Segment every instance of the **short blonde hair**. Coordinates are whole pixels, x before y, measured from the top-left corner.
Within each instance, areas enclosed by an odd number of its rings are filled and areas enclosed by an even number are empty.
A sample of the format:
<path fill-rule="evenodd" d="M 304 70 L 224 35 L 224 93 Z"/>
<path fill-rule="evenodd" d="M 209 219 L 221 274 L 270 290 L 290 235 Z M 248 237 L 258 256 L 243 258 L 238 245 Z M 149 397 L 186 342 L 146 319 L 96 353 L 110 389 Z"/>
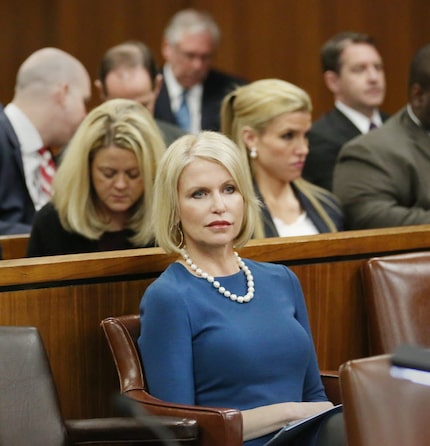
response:
<path fill-rule="evenodd" d="M 58 212 L 61 223 L 66 230 L 78 233 L 89 239 L 98 239 L 108 229 L 107 222 L 102 220 L 97 212 L 95 204 L 95 193 L 91 179 L 91 162 L 97 150 L 113 145 L 133 152 L 136 156 L 144 184 L 144 194 L 133 207 L 131 216 L 126 226 L 136 234 L 130 239 L 135 246 L 145 246 L 155 239 L 150 222 L 153 196 L 153 185 L 159 161 L 165 150 L 164 142 L 155 122 L 150 113 L 145 107 L 135 101 L 124 99 L 114 99 L 105 102 L 92 110 L 82 122 L 66 149 L 64 157 L 54 179 L 53 187 L 54 191 L 53 202 Z"/>
<path fill-rule="evenodd" d="M 174 142 L 167 150 L 161 161 L 155 182 L 154 193 L 153 223 L 157 242 L 166 252 L 171 253 L 175 252 L 179 253 L 182 241 L 179 217 L 179 208 L 178 185 L 180 177 L 185 167 L 197 158 L 217 163 L 226 168 L 234 180 L 239 191 L 243 198 L 244 206 L 244 214 L 241 229 L 235 241 L 235 246 L 240 247 L 246 244 L 253 234 L 255 222 L 258 217 L 259 208 L 258 201 L 254 193 L 250 176 L 246 164 L 246 160 L 233 142 L 222 134 L 215 132 L 205 131 L 195 135 L 185 135 Z"/>

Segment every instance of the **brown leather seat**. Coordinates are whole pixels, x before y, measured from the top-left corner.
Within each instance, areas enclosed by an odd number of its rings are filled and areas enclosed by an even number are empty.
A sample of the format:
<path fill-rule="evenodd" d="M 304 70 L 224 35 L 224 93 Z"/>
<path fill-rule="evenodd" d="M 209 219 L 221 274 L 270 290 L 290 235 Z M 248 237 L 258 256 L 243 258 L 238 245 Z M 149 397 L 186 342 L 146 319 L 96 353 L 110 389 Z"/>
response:
<path fill-rule="evenodd" d="M 401 446 L 428 446 L 430 442 L 430 425 L 429 421 L 430 405 L 430 386 L 426 386 L 390 376 L 390 355 L 380 355 L 367 358 L 349 361 L 340 367 L 340 378 L 344 415 L 348 442 L 348 446 L 373 446 L 378 445 Z"/>
<path fill-rule="evenodd" d="M 237 446 L 242 445 L 242 418 L 239 410 L 227 408 L 213 408 L 209 407 L 174 404 L 161 401 L 151 396 L 148 391 L 144 376 L 144 371 L 140 356 L 138 352 L 137 342 L 140 332 L 140 321 L 139 314 L 105 318 L 101 323 L 103 329 L 114 359 L 119 378 L 121 393 L 126 395 L 133 399 L 142 403 L 150 412 L 160 415 L 173 415 L 179 417 L 193 418 L 197 420 L 200 430 L 199 444 L 206 446 Z M 326 387 L 326 392 L 330 400 L 336 404 L 340 403 L 340 391 L 337 372 L 333 373 L 321 374 Z"/>
<path fill-rule="evenodd" d="M 392 353 L 396 347 L 402 344 L 417 344 L 430 348 L 430 252 L 421 252 L 373 258 L 367 261 L 363 266 L 363 280 L 369 324 L 370 346 L 371 354 Z"/>
<path fill-rule="evenodd" d="M 42 340 L 37 329 L 32 327 L 0 326 L 0 444 L 11 446 L 63 446 L 75 444 L 111 444 L 116 441 L 121 444 L 149 444 L 158 445 L 162 444 L 157 432 L 142 419 L 122 417 L 64 421 L 60 412 L 55 386 Z M 175 436 L 184 441 L 191 442 L 197 437 L 196 421 L 173 418 L 165 418 L 156 421 L 166 429 L 172 429 Z"/>

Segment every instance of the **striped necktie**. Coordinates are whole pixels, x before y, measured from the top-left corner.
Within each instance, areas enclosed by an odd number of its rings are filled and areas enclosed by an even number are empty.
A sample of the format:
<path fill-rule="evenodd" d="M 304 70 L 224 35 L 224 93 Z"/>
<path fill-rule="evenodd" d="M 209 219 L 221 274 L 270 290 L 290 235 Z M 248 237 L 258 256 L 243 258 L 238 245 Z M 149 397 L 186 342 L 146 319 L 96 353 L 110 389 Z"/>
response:
<path fill-rule="evenodd" d="M 188 92 L 189 91 L 184 89 L 182 93 L 181 103 L 179 108 L 177 112 L 176 113 L 176 119 L 178 124 L 182 129 L 186 131 L 190 131 L 191 118 L 187 100 Z"/>
<path fill-rule="evenodd" d="M 40 159 L 39 171 L 40 175 L 40 189 L 47 199 L 51 198 L 52 194 L 52 182 L 54 175 L 56 171 L 56 167 L 50 151 L 46 147 L 42 147 L 38 152 L 41 158 Z"/>

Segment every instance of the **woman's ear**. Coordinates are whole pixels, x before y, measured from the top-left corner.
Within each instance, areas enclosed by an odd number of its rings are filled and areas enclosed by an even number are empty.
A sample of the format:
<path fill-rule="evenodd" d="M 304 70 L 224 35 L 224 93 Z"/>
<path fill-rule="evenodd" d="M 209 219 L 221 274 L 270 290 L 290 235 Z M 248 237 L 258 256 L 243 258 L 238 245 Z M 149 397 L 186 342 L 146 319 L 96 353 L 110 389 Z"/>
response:
<path fill-rule="evenodd" d="M 252 128 L 249 126 L 244 126 L 241 132 L 241 137 L 245 145 L 248 149 L 255 146 L 256 145 L 258 136 L 256 131 Z"/>

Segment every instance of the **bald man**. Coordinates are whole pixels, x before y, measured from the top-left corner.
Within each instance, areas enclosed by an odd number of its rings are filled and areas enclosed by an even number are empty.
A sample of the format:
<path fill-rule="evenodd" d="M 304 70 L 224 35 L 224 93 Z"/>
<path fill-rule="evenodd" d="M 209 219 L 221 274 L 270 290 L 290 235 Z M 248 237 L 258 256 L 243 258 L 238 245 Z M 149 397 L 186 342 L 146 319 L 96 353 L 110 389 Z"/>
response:
<path fill-rule="evenodd" d="M 86 114 L 86 103 L 91 97 L 91 84 L 89 74 L 80 61 L 69 54 L 57 48 L 43 48 L 30 55 L 22 64 L 18 71 L 13 100 L 4 108 L 0 106 L 0 235 L 24 233 L 30 232 L 35 212 L 49 200 L 49 191 L 43 184 L 45 180 L 42 166 L 49 164 L 52 171 L 52 159 L 57 154 L 53 152 L 67 144 Z M 48 149 L 40 153 L 43 147 Z"/>

